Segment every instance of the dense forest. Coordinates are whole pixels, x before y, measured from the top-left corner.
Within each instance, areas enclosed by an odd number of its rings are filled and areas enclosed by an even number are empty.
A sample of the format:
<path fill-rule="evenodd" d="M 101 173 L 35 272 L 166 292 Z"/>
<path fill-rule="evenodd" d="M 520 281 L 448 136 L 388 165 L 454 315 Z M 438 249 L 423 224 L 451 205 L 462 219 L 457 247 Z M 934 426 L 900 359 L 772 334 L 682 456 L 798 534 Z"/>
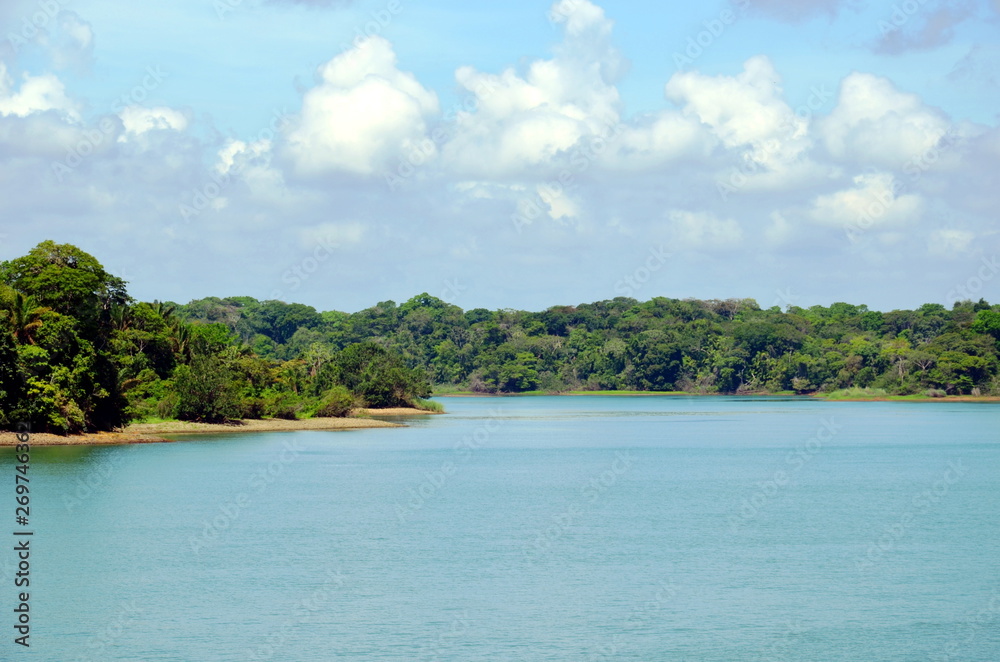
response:
<path fill-rule="evenodd" d="M 72 246 L 44 242 L 24 257 L 0 264 L 0 426 L 26 420 L 52 430 L 105 429 L 152 417 L 213 421 L 241 418 L 343 415 L 354 406 L 374 407 L 418 404 L 431 393 L 464 390 L 486 393 L 588 390 L 684 391 L 698 393 L 828 393 L 850 388 L 877 389 L 889 394 L 1000 395 L 1000 308 L 982 300 L 958 302 L 949 310 L 938 304 L 882 313 L 854 304 L 762 309 L 750 299 L 698 300 L 657 297 L 645 302 L 623 298 L 533 312 L 460 308 L 423 293 L 400 305 L 388 300 L 356 313 L 322 312 L 304 304 L 239 297 L 202 299 L 185 304 L 136 302 L 129 297 L 123 281 L 105 272 L 96 259 Z"/>
<path fill-rule="evenodd" d="M 94 257 L 71 245 L 45 241 L 23 257 L 0 263 L 0 430 L 25 421 L 36 431 L 71 432 L 117 429 L 131 421 L 154 418 L 222 422 L 243 418 L 321 416 L 344 416 L 358 407 L 415 406 L 431 393 L 428 381 L 420 371 L 407 367 L 399 355 L 374 342 L 353 343 L 282 361 L 256 353 L 226 324 L 185 320 L 171 304 L 138 302 L 128 295 L 125 282 L 107 272 Z"/>

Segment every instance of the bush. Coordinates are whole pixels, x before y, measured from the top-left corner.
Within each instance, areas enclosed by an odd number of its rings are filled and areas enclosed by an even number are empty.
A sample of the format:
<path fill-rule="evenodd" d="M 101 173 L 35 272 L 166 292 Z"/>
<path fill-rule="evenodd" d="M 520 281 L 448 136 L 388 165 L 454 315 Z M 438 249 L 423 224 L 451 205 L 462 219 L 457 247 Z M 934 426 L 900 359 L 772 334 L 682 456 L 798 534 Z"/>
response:
<path fill-rule="evenodd" d="M 354 406 L 354 397 L 346 387 L 338 385 L 331 388 L 324 394 L 314 415 L 316 417 L 344 417 L 348 415 Z"/>
<path fill-rule="evenodd" d="M 267 417 L 291 420 L 296 420 L 303 407 L 301 400 L 297 395 L 290 393 L 272 392 L 266 393 L 263 399 L 264 405 L 264 413 Z"/>
<path fill-rule="evenodd" d="M 927 397 L 936 398 L 942 398 L 947 395 L 945 391 L 940 389 L 933 389 L 933 388 L 925 391 L 924 395 Z"/>
<path fill-rule="evenodd" d="M 156 404 L 156 415 L 161 419 L 168 420 L 176 418 L 178 409 L 179 399 L 176 393 L 170 392 L 161 400 Z"/>
<path fill-rule="evenodd" d="M 255 397 L 248 397 L 243 399 L 243 418 L 248 419 L 258 420 L 264 417 L 266 413 L 266 404 L 263 398 Z"/>
<path fill-rule="evenodd" d="M 216 357 L 197 357 L 190 366 L 184 365 L 178 367 L 175 373 L 175 388 L 178 398 L 177 415 L 178 419 L 212 423 L 221 423 L 240 418 L 242 411 L 241 400 L 236 376 Z"/>

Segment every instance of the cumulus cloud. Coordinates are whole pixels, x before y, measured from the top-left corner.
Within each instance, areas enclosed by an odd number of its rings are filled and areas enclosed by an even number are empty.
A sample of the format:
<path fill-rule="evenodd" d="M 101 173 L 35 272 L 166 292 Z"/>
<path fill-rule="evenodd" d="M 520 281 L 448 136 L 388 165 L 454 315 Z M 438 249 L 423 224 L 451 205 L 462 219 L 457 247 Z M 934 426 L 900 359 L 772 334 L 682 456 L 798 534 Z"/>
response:
<path fill-rule="evenodd" d="M 436 94 L 422 86 L 413 75 L 399 70 L 395 53 L 390 43 L 378 35 L 361 42 L 358 46 L 335 57 L 319 68 L 319 84 L 305 93 L 300 119 L 289 133 L 288 143 L 298 170 L 304 174 L 311 175 L 340 171 L 368 175 L 385 170 L 394 158 L 427 142 L 428 119 L 440 111 Z"/>
<path fill-rule="evenodd" d="M 4 63 L 0 61 L 0 115 L 24 117 L 34 113 L 49 111 L 56 111 L 74 120 L 79 120 L 79 104 L 70 100 L 66 93 L 64 84 L 55 75 L 47 74 L 36 76 L 25 74 L 19 90 L 14 90 L 12 80 Z"/>
<path fill-rule="evenodd" d="M 709 126 L 726 148 L 757 144 L 788 132 L 795 115 L 781 98 L 780 77 L 767 56 L 755 56 L 744 63 L 743 72 L 736 76 L 707 76 L 697 72 L 678 73 L 671 78 L 666 87 L 667 98 L 682 106 L 687 114 L 694 115 L 703 123 Z"/>
<path fill-rule="evenodd" d="M 892 174 L 883 172 L 859 175 L 853 178 L 853 187 L 818 197 L 814 200 L 809 217 L 818 224 L 860 231 L 903 225 L 918 220 L 924 208 L 924 202 L 919 194 L 903 192 L 903 185 L 894 178 Z"/>
<path fill-rule="evenodd" d="M 873 74 L 853 73 L 808 115 L 797 116 L 786 100 L 780 69 L 759 55 L 710 75 L 684 71 L 659 81 L 663 106 L 626 118 L 618 88 L 628 65 L 612 41 L 614 23 L 590 0 L 559 0 L 550 9 L 561 34 L 549 57 L 487 72 L 455 63 L 455 80 L 469 96 L 461 113 L 441 112 L 436 95 L 400 63 L 389 41 L 375 37 L 323 64 L 290 124 L 242 141 L 191 131 L 196 112 L 126 100 L 115 107 L 116 116 L 81 121 L 82 100 L 71 97 L 58 76 L 0 72 L 0 191 L 9 223 L 0 229 L 23 251 L 40 235 L 58 236 L 83 227 L 115 254 L 142 256 L 129 267 L 140 297 L 182 298 L 190 295 L 192 262 L 204 269 L 198 278 L 215 284 L 205 294 L 230 291 L 265 297 L 281 284 L 281 270 L 316 257 L 316 246 L 331 245 L 337 253 L 294 293 L 294 300 L 340 309 L 440 289 L 457 278 L 475 305 L 551 305 L 553 298 L 580 301 L 610 294 L 620 269 L 630 272 L 646 244 L 676 248 L 676 280 L 649 286 L 640 296 L 751 296 L 788 287 L 788 269 L 815 275 L 809 296 L 868 296 L 871 281 L 890 266 L 933 301 L 935 282 L 924 274 L 927 262 L 959 265 L 970 252 L 1000 250 L 996 221 L 1000 129 L 953 122 L 920 98 Z M 759 11 L 788 21 L 835 12 L 838 3 L 807 3 L 798 11 L 788 3 L 764 3 Z M 390 190 L 382 175 L 416 150 L 425 164 L 403 187 Z M 960 137 L 926 169 L 911 177 L 905 166 L 952 135 Z M 955 77 L 992 72 L 983 50 L 976 61 L 956 65 Z M 738 189 L 724 199 L 716 188 L 733 168 L 747 174 Z M 67 151 L 86 152 L 61 179 L 52 176 L 53 161 L 67 161 Z M 872 230 L 861 248 L 837 234 L 849 227 Z M 543 274 L 551 285 L 536 299 L 524 300 Z M 96 148 L 87 143 L 106 119 L 113 122 Z M 854 293 L 844 290 L 840 274 L 864 284 Z M 939 219 L 949 209 L 963 221 L 947 227 Z M 273 265 L 278 273 L 247 268 L 246 264 Z M 329 282 L 357 282 L 357 288 L 330 288 Z M 880 303 L 902 304 L 880 288 Z M 512 223 L 518 213 L 531 222 Z"/>
<path fill-rule="evenodd" d="M 820 124 L 820 131 L 829 153 L 837 159 L 897 168 L 937 145 L 949 130 L 950 123 L 942 113 L 925 105 L 917 95 L 901 92 L 887 79 L 864 73 L 852 73 L 841 82 L 837 106 Z"/>
<path fill-rule="evenodd" d="M 126 133 L 118 139 L 123 142 L 129 137 L 139 136 L 150 131 L 162 130 L 185 131 L 188 126 L 188 119 L 183 112 L 167 107 L 160 107 L 148 108 L 133 105 L 123 109 L 119 114 Z"/>
<path fill-rule="evenodd" d="M 510 68 L 497 75 L 480 72 L 471 67 L 461 67 L 455 72 L 458 83 L 476 99 L 476 112 L 463 119 L 444 151 L 450 165 L 456 169 L 494 175 L 520 173 L 533 167 L 550 163 L 558 156 L 567 154 L 586 137 L 607 136 L 618 124 L 620 117 L 620 97 L 615 84 L 625 70 L 626 63 L 610 40 L 613 24 L 599 7 L 586 0 L 561 0 L 552 6 L 550 16 L 564 27 L 564 40 L 554 50 L 555 58 L 531 62 L 523 76 Z"/>
<path fill-rule="evenodd" d="M 742 72 L 735 76 L 710 76 L 695 72 L 676 73 L 666 85 L 666 96 L 681 107 L 685 116 L 696 119 L 707 128 L 713 140 L 736 157 L 738 170 L 744 174 L 742 188 L 778 188 L 816 175 L 816 166 L 806 157 L 813 144 L 809 129 L 809 120 L 796 114 L 784 99 L 780 76 L 769 59 L 763 55 L 750 58 L 744 63 Z M 683 131 L 676 131 L 673 136 L 685 135 Z"/>

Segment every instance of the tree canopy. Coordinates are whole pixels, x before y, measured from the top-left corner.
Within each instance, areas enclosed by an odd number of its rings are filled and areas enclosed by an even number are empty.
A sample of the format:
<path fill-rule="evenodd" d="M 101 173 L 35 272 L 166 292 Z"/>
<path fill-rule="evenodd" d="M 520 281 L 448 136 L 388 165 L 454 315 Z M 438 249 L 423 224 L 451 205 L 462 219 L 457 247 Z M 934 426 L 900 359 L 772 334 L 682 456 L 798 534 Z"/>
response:
<path fill-rule="evenodd" d="M 158 417 L 213 421 L 266 416 L 289 417 L 348 412 L 353 406 L 409 406 L 430 394 L 432 387 L 493 393 L 619 389 L 716 393 L 821 392 L 854 387 L 883 389 L 888 393 L 1000 394 L 1000 308 L 983 300 L 958 302 L 949 310 L 939 304 L 926 304 L 915 310 L 874 311 L 856 304 L 762 309 L 751 299 L 703 300 L 657 297 L 643 302 L 624 297 L 576 305 L 557 305 L 540 312 L 475 309 L 467 311 L 424 292 L 401 304 L 386 300 L 360 312 L 321 311 L 304 304 L 239 297 L 201 299 L 184 304 L 135 301 L 128 295 L 125 282 L 106 272 L 97 259 L 74 246 L 45 241 L 24 256 L 0 264 L 0 427 L 28 421 L 36 428 L 64 432 L 114 428 L 132 420 Z"/>

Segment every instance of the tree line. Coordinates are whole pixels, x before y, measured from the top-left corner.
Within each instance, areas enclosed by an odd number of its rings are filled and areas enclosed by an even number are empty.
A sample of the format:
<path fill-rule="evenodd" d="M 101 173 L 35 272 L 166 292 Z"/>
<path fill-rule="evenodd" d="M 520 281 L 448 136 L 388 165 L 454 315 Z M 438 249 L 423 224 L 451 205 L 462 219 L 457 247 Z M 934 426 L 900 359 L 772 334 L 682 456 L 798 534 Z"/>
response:
<path fill-rule="evenodd" d="M 406 366 L 401 356 L 377 343 L 364 341 L 284 361 L 258 354 L 225 323 L 189 320 L 171 303 L 136 301 L 128 295 L 125 281 L 106 272 L 97 259 L 74 246 L 45 241 L 22 257 L 0 263 L 0 429 L 28 422 L 34 430 L 68 433 L 119 428 L 134 420 L 163 419 L 221 422 L 244 418 L 322 416 L 344 416 L 357 407 L 415 406 L 431 394 L 428 379 L 419 371 Z"/>
<path fill-rule="evenodd" d="M 983 300 L 958 302 L 949 310 L 939 304 L 926 304 L 917 309 L 881 312 L 846 303 L 818 306 L 762 309 L 753 299 L 701 300 L 658 297 L 644 302 L 625 297 L 574 306 L 555 306 L 541 312 L 475 309 L 467 311 L 424 293 L 400 305 L 388 300 L 356 313 L 320 312 L 309 306 L 241 297 L 200 299 L 177 307 L 177 314 L 193 322 L 223 324 L 257 355 L 280 361 L 322 362 L 324 356 L 357 342 L 373 342 L 401 356 L 408 367 L 424 371 L 438 390 L 466 390 L 485 393 L 513 393 L 529 391 L 624 390 L 733 394 L 750 393 L 827 393 L 849 388 L 880 389 L 889 394 L 1000 395 L 998 351 L 1000 308 Z"/>
<path fill-rule="evenodd" d="M 881 312 L 850 304 L 762 309 L 753 299 L 701 300 L 658 297 L 642 302 L 626 297 L 573 306 L 553 306 L 544 311 L 463 309 L 424 293 L 400 304 L 387 300 L 360 312 L 319 311 L 308 305 L 247 297 L 207 298 L 183 304 L 133 301 L 121 280 L 105 272 L 96 259 L 73 246 L 44 242 L 24 257 L 0 264 L 0 426 L 25 421 L 53 430 L 111 429 L 136 419 L 163 418 L 215 421 L 237 418 L 342 415 L 357 405 L 373 407 L 419 404 L 432 390 L 498 393 L 623 390 L 734 394 L 767 393 L 829 393 L 851 388 L 878 389 L 889 394 L 1000 395 L 1000 308 L 983 300 Z"/>

